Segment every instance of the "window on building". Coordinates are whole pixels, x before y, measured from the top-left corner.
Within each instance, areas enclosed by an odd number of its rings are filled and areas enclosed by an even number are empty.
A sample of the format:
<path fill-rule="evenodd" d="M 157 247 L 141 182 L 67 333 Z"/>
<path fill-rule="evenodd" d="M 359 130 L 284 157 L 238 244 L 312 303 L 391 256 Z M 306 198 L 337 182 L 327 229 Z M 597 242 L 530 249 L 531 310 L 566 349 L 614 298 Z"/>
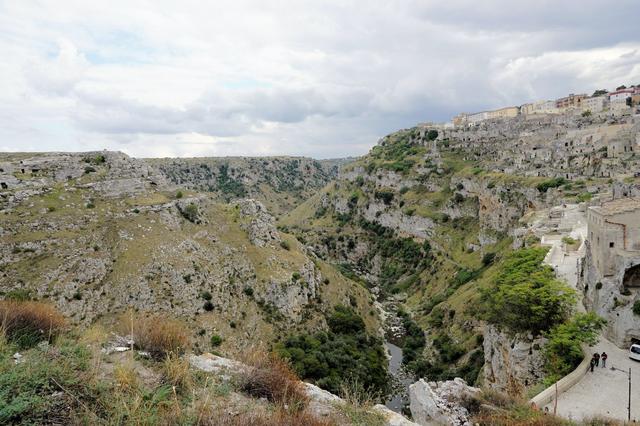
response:
<path fill-rule="evenodd" d="M 614 242 L 610 242 L 609 245 L 610 248 L 614 248 Z"/>

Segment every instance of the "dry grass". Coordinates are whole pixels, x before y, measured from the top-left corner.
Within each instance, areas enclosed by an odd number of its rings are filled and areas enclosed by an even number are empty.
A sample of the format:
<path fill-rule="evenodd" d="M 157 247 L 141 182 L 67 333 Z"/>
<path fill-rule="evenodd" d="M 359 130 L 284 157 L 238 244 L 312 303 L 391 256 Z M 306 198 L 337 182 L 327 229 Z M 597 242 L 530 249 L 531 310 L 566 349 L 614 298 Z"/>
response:
<path fill-rule="evenodd" d="M 118 388 L 122 391 L 127 393 L 135 391 L 139 389 L 140 385 L 137 373 L 132 365 L 128 364 L 120 364 L 115 366 L 113 374 L 115 383 Z"/>
<path fill-rule="evenodd" d="M 222 410 L 211 415 L 203 416 L 198 423 L 201 426 L 282 426 L 333 426 L 337 424 L 329 419 L 320 419 L 305 411 L 292 412 L 281 408 L 271 411 L 265 411 L 249 412 L 237 414 L 229 413 L 228 410 Z"/>
<path fill-rule="evenodd" d="M 263 397 L 276 404 L 285 405 L 292 411 L 299 411 L 306 407 L 308 400 L 304 386 L 287 362 L 276 355 L 259 351 L 255 351 L 246 356 L 243 360 L 250 368 L 243 372 L 240 378 L 240 389 L 252 396 L 258 398 Z"/>
<path fill-rule="evenodd" d="M 462 405 L 469 410 L 473 417 L 472 419 L 474 424 L 492 426 L 566 426 L 574 424 L 566 420 L 548 413 L 532 408 L 526 400 L 519 397 L 514 397 L 489 389 L 483 389 L 479 395 L 475 396 L 469 396 L 462 401 Z"/>
<path fill-rule="evenodd" d="M 187 333 L 187 326 L 178 320 L 170 319 L 157 315 L 147 316 L 128 313 L 121 318 L 119 330 L 124 334 L 131 334 L 136 346 L 140 349 L 149 352 L 153 358 L 160 360 L 164 359 L 170 354 L 182 354 L 189 346 L 189 339 Z"/>
<path fill-rule="evenodd" d="M 175 388 L 178 392 L 185 393 L 192 389 L 193 379 L 190 369 L 189 361 L 185 358 L 182 358 L 175 354 L 171 353 L 167 357 L 163 363 L 162 369 L 163 375 L 163 381 Z"/>
<path fill-rule="evenodd" d="M 14 342 L 20 346 L 29 347 L 42 340 L 51 341 L 60 334 L 65 325 L 65 320 L 63 316 L 57 309 L 50 305 L 44 303 L 31 301 L 20 301 L 6 300 L 0 302 L 0 328 L 8 340 Z"/>

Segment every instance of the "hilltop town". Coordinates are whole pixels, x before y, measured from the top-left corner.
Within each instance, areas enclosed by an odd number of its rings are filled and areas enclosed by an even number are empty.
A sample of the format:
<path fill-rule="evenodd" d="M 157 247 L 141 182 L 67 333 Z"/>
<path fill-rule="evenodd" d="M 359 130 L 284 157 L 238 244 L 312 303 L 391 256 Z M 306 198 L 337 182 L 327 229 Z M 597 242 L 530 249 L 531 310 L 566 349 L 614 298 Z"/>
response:
<path fill-rule="evenodd" d="M 640 85 L 630 86 L 621 85 L 617 87 L 615 91 L 610 92 L 604 89 L 598 89 L 590 96 L 586 94 L 573 94 L 553 100 L 541 100 L 523 104 L 519 106 L 510 106 L 497 109 L 472 113 L 461 113 L 453 117 L 452 121 L 438 126 L 443 129 L 470 127 L 485 121 L 506 118 L 513 118 L 521 115 L 527 117 L 543 114 L 563 114 L 573 112 L 586 116 L 607 111 L 611 116 L 624 115 L 640 104 Z"/>

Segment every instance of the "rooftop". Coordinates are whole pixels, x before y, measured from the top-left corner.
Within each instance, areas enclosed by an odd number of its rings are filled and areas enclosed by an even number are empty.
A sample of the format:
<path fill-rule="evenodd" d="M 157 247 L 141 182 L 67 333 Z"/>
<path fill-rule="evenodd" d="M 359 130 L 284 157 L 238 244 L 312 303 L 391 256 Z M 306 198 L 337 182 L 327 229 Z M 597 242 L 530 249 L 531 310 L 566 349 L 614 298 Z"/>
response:
<path fill-rule="evenodd" d="M 592 210 L 606 216 L 614 215 L 633 211 L 640 210 L 640 198 L 623 198 L 605 202 L 599 206 L 595 206 L 591 207 Z"/>

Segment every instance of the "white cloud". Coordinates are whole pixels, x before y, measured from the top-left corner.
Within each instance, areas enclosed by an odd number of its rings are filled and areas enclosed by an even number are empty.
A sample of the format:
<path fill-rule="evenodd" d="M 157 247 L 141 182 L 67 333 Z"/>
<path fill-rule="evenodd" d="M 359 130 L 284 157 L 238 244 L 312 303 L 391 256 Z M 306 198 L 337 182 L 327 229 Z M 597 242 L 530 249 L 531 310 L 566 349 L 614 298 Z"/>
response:
<path fill-rule="evenodd" d="M 562 96 L 567 93 L 640 82 L 640 42 L 630 14 L 634 1 L 567 0 L 563 2 L 490 0 L 481 4 L 467 0 L 435 1 L 395 1 L 372 5 L 364 1 L 220 1 L 205 3 L 193 0 L 173 1 L 116 0 L 102 3 L 66 0 L 0 3 L 0 125 L 0 150 L 120 149 L 137 156 L 248 155 L 286 154 L 328 157 L 363 154 L 382 134 L 426 120 L 445 120 L 455 113 Z"/>

